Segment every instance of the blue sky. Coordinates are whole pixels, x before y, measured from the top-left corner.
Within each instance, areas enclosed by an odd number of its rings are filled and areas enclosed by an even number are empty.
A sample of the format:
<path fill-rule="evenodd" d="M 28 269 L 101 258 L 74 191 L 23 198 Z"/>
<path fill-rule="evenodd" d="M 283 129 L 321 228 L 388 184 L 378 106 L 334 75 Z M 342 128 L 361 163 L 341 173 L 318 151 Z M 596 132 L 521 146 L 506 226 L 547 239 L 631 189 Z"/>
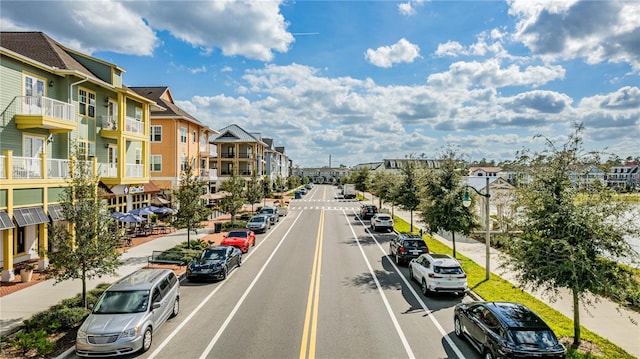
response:
<path fill-rule="evenodd" d="M 533 137 L 538 134 L 562 142 L 576 122 L 585 124 L 584 143 L 587 150 L 607 151 L 623 158 L 640 154 L 640 1 L 539 1 L 535 0 L 481 1 L 27 1 L 3 0 L 0 4 L 0 28 L 4 31 L 43 31 L 61 44 L 123 67 L 127 86 L 169 86 L 178 105 L 215 130 L 233 123 L 272 139 L 301 167 L 329 165 L 353 165 L 421 154 L 436 159 L 445 146 L 455 146 L 468 159 L 511 160 L 519 149 L 542 150 L 544 142 Z"/>

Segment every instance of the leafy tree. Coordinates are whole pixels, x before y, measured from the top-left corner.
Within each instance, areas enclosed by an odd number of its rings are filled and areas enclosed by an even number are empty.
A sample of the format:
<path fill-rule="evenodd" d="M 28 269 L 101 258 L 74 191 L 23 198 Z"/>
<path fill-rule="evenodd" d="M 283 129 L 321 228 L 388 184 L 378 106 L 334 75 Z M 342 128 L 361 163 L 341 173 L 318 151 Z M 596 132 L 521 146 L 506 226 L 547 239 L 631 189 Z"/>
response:
<path fill-rule="evenodd" d="M 116 274 L 116 270 L 120 265 L 120 254 L 116 248 L 121 236 L 120 232 L 114 229 L 116 225 L 114 219 L 107 212 L 103 201 L 104 191 L 98 187 L 98 178 L 92 176 L 90 164 L 84 161 L 79 161 L 72 157 L 71 159 L 68 185 L 59 196 L 65 222 L 55 222 L 49 229 L 49 237 L 54 251 L 42 253 L 48 256 L 51 264 L 45 271 L 46 278 L 54 278 L 56 283 L 71 279 L 80 279 L 82 284 L 82 303 L 87 309 L 87 292 L 86 281 L 97 277 Z"/>
<path fill-rule="evenodd" d="M 352 177 L 353 182 L 355 185 L 355 189 L 364 193 L 366 191 L 371 187 L 370 172 L 369 168 L 360 168 L 353 172 Z"/>
<path fill-rule="evenodd" d="M 200 197 L 203 192 L 202 185 L 198 178 L 194 173 L 192 164 L 193 160 L 187 160 L 183 171 L 180 178 L 179 187 L 174 193 L 178 206 L 178 210 L 174 217 L 173 224 L 176 228 L 187 228 L 187 249 L 190 249 L 190 232 L 195 231 L 204 226 L 201 222 L 207 219 L 210 214 L 210 209 L 203 205 Z"/>
<path fill-rule="evenodd" d="M 395 174 L 382 171 L 384 172 L 376 172 L 373 177 L 372 182 L 372 190 L 375 191 L 376 195 L 379 199 L 379 207 L 382 207 L 383 201 L 390 202 L 394 205 L 395 197 L 395 188 L 399 182 L 399 177 Z"/>
<path fill-rule="evenodd" d="M 258 174 L 254 171 L 252 176 L 250 180 L 248 181 L 246 190 L 244 196 L 246 200 L 251 203 L 252 213 L 254 210 L 254 204 L 259 202 L 263 200 L 264 196 L 264 192 L 263 185 L 256 175 Z"/>
<path fill-rule="evenodd" d="M 587 154 L 582 148 L 582 125 L 578 124 L 563 145 L 559 146 L 547 138 L 547 149 L 538 154 L 521 153 L 519 163 L 530 170 L 530 183 L 518 193 L 518 201 L 524 218 L 521 237 L 512 241 L 508 247 L 512 260 L 506 264 L 514 271 L 521 282 L 557 294 L 560 287 L 570 290 L 573 301 L 574 336 L 572 347 L 577 348 L 581 342 L 580 323 L 580 303 L 591 304 L 586 294 L 604 292 L 612 288 L 628 286 L 631 282 L 636 288 L 639 284 L 626 269 L 611 260 L 626 255 L 637 258 L 637 254 L 624 237 L 639 232 L 632 218 L 625 218 L 628 208 L 626 203 L 613 201 L 613 191 L 605 188 L 600 181 L 595 181 L 585 190 L 572 186 L 571 175 L 589 164 L 599 164 L 599 154 Z"/>
<path fill-rule="evenodd" d="M 221 183 L 220 189 L 229 193 L 229 194 L 220 200 L 220 207 L 223 211 L 231 214 L 231 222 L 235 222 L 235 216 L 242 207 L 245 202 L 244 194 L 245 180 L 237 176 L 234 171 L 230 178 Z"/>
<path fill-rule="evenodd" d="M 415 161 L 408 161 L 401 167 L 401 180 L 396 189 L 395 193 L 396 203 L 405 210 L 410 211 L 410 231 L 413 231 L 413 212 L 417 209 L 420 202 L 419 192 L 422 185 L 423 178 L 420 169 Z"/>
<path fill-rule="evenodd" d="M 273 195 L 271 180 L 269 176 L 264 176 L 262 180 L 263 198 L 271 198 Z"/>
<path fill-rule="evenodd" d="M 287 179 L 287 187 L 290 189 L 297 188 L 299 185 L 300 187 L 300 178 L 296 176 L 289 176 Z"/>
<path fill-rule="evenodd" d="M 462 204 L 464 188 L 461 184 L 460 171 L 462 167 L 462 162 L 459 158 L 455 150 L 447 147 L 440 163 L 440 168 L 430 171 L 422 193 L 423 199 L 421 205 L 421 209 L 423 220 L 429 227 L 430 231 L 435 231 L 444 230 L 452 233 L 453 253 L 453 257 L 456 258 L 456 252 L 455 233 L 459 231 L 467 236 L 476 225 L 472 212 Z"/>

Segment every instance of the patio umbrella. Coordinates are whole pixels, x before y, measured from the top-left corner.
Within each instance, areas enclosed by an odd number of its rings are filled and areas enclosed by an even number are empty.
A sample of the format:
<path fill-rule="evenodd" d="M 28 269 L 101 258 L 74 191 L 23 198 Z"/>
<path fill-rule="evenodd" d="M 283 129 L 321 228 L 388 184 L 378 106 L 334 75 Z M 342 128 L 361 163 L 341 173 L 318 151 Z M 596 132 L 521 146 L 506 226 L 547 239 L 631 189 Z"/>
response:
<path fill-rule="evenodd" d="M 151 211 L 152 212 L 157 214 L 161 207 L 159 207 L 152 205 L 148 205 L 141 208 L 146 209 L 147 209 Z"/>
<path fill-rule="evenodd" d="M 138 223 L 144 221 L 144 219 L 140 216 L 131 213 L 127 213 L 122 216 L 117 218 L 118 222 L 129 223 Z"/>
<path fill-rule="evenodd" d="M 160 208 L 157 209 L 159 210 L 153 211 L 157 214 L 175 214 L 176 212 L 175 210 L 168 207 L 162 207 Z"/>
<path fill-rule="evenodd" d="M 141 208 L 135 209 L 130 211 L 129 213 L 134 215 L 141 216 L 147 216 L 155 213 L 149 209 L 150 208 L 144 207 Z"/>
<path fill-rule="evenodd" d="M 118 218 L 125 215 L 125 213 L 119 212 L 117 211 L 115 211 L 110 214 L 112 217 L 117 219 Z"/>

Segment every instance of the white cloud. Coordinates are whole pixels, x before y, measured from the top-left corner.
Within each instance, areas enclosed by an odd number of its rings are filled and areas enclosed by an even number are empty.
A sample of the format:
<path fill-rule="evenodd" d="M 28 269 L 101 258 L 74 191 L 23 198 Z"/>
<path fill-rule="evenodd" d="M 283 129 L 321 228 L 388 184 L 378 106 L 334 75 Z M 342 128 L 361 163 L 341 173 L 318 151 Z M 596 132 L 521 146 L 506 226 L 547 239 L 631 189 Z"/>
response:
<path fill-rule="evenodd" d="M 394 64 L 403 62 L 410 63 L 420 56 L 420 48 L 416 45 L 411 43 L 404 38 L 402 38 L 396 43 L 390 46 L 382 46 L 375 50 L 368 49 L 365 54 L 365 59 L 375 66 L 387 68 L 392 67 Z"/>
<path fill-rule="evenodd" d="M 411 16 L 416 14 L 416 12 L 414 8 L 413 7 L 411 2 L 405 2 L 407 3 L 402 3 L 398 4 L 398 10 L 400 14 L 407 16 Z"/>
<path fill-rule="evenodd" d="M 605 62 L 630 64 L 636 71 L 640 70 L 640 21 L 640 2 L 636 1 L 613 0 L 609 1 L 546 1 L 514 0 L 509 2 L 510 8 L 509 13 L 518 17 L 514 39 L 520 41 L 536 55 L 548 60 L 583 58 L 590 64 Z"/>

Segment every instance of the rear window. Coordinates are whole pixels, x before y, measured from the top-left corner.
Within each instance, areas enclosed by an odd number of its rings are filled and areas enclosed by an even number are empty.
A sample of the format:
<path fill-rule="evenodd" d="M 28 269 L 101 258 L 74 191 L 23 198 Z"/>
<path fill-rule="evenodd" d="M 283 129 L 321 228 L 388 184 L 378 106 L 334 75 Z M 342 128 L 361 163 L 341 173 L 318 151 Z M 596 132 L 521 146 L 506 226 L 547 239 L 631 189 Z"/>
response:
<path fill-rule="evenodd" d="M 556 345 L 557 341 L 554 335 L 551 331 L 546 329 L 528 330 L 513 330 L 513 329 L 509 331 L 515 342 L 521 345 L 528 345 L 537 347 L 541 348 L 545 348 Z"/>
<path fill-rule="evenodd" d="M 241 232 L 237 231 L 235 232 L 229 232 L 227 236 L 229 238 L 244 238 L 247 236 L 246 233 L 247 232 Z"/>
<path fill-rule="evenodd" d="M 425 242 L 422 240 L 406 240 L 402 243 L 405 247 L 414 248 L 425 248 L 427 247 Z"/>
<path fill-rule="evenodd" d="M 388 216 L 378 216 L 377 218 L 380 220 L 384 220 L 386 221 L 392 219 Z"/>
<path fill-rule="evenodd" d="M 463 271 L 461 267 L 456 266 L 448 267 L 438 266 L 434 266 L 434 273 L 443 274 L 463 274 Z"/>

